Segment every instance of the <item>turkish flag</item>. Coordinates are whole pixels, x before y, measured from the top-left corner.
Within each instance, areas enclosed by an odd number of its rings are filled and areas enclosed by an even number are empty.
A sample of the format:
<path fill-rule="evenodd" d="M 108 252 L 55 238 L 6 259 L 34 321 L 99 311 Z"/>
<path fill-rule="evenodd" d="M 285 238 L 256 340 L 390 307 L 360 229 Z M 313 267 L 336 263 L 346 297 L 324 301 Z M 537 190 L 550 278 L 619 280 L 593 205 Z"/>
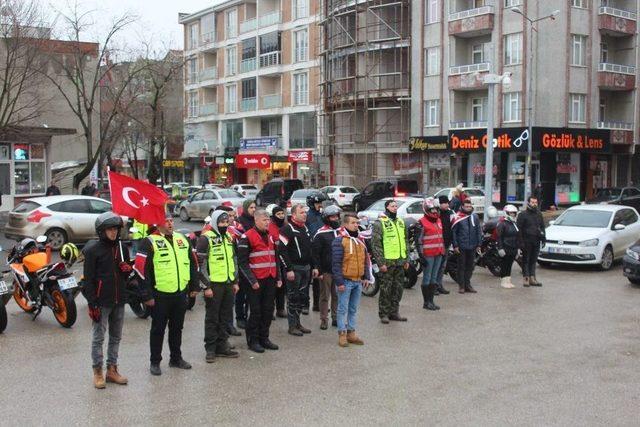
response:
<path fill-rule="evenodd" d="M 152 184 L 123 175 L 109 171 L 109 175 L 111 198 L 113 212 L 136 219 L 142 223 L 150 225 L 164 223 L 165 219 L 165 206 L 169 196 L 161 189 Z"/>

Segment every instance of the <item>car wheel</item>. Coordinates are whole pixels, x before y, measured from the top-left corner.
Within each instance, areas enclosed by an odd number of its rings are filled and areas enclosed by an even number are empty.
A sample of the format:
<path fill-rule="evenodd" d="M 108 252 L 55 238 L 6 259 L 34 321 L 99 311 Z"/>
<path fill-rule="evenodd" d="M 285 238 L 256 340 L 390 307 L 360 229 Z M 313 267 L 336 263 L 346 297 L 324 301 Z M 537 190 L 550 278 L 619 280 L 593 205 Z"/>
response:
<path fill-rule="evenodd" d="M 44 233 L 47 238 L 47 242 L 54 251 L 58 251 L 65 243 L 67 243 L 68 239 L 67 235 L 65 231 L 59 228 L 53 228 Z"/>
<path fill-rule="evenodd" d="M 188 215 L 187 211 L 185 208 L 181 208 L 180 213 L 180 217 L 181 221 L 186 222 L 188 222 L 190 218 Z"/>
<path fill-rule="evenodd" d="M 599 266 L 601 270 L 606 271 L 610 269 L 612 267 L 614 259 L 612 247 L 609 245 L 605 247 L 605 248 L 602 255 L 601 262 Z"/>

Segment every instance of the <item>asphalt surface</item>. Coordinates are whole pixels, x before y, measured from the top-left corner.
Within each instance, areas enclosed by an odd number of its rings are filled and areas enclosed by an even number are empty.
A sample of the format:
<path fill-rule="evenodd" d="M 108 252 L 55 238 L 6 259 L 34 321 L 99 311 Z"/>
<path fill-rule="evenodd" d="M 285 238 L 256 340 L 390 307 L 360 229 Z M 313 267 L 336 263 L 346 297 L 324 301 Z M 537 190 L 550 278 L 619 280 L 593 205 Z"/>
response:
<path fill-rule="evenodd" d="M 303 324 L 313 329 L 312 335 L 299 338 L 286 334 L 286 320 L 278 319 L 271 327 L 271 337 L 282 349 L 260 355 L 247 351 L 243 336 L 232 340 L 240 351 L 239 359 L 219 359 L 213 364 L 205 364 L 203 344 L 204 309 L 201 297 L 193 311 L 187 313 L 182 346 L 184 358 L 194 364 L 191 372 L 169 368 L 166 344 L 162 377 L 151 377 L 148 372 L 148 332 L 151 320 L 139 320 L 127 308 L 123 340 L 120 349 L 120 371 L 129 377 L 129 386 L 108 385 L 106 391 L 92 388 L 90 349 L 91 331 L 84 298 L 76 298 L 80 317 L 71 331 L 59 327 L 49 310 L 34 321 L 11 301 L 8 306 L 9 325 L 0 338 L 0 399 L 3 412 L 0 425 L 194 425 L 408 425 L 640 425 L 640 327 L 639 316 L 640 288 L 629 285 L 617 265 L 610 273 L 589 269 L 541 269 L 538 275 L 544 287 L 503 290 L 486 269 L 477 270 L 473 282 L 479 293 L 435 297 L 442 309 L 436 313 L 423 310 L 419 288 L 405 291 L 400 310 L 410 320 L 406 323 L 379 324 L 376 298 L 362 297 L 358 331 L 366 343 L 364 347 L 338 348 L 336 330 L 320 331 L 317 312 L 303 318 Z M 447 278 L 444 285 L 453 291 L 455 285 Z"/>

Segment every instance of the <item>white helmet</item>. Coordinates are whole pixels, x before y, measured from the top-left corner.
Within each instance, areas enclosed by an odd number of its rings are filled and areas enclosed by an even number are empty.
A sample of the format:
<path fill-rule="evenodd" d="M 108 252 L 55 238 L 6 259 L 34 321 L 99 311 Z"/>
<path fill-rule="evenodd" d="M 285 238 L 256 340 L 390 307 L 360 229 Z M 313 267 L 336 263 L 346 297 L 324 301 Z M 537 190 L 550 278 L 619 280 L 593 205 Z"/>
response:
<path fill-rule="evenodd" d="M 424 213 L 428 213 L 431 209 L 438 208 L 439 206 L 436 202 L 434 198 L 430 197 L 427 197 L 423 202 L 423 209 Z"/>
<path fill-rule="evenodd" d="M 498 211 L 496 207 L 492 206 L 490 206 L 487 210 L 487 217 L 490 219 L 496 218 L 498 215 Z"/>
<path fill-rule="evenodd" d="M 272 217 L 274 208 L 278 207 L 278 205 L 274 204 L 269 204 L 265 209 L 269 216 L 270 217 Z"/>
<path fill-rule="evenodd" d="M 505 205 L 503 209 L 504 213 L 508 215 L 508 214 L 513 213 L 517 214 L 518 213 L 518 209 L 513 205 L 509 204 L 507 205 Z"/>

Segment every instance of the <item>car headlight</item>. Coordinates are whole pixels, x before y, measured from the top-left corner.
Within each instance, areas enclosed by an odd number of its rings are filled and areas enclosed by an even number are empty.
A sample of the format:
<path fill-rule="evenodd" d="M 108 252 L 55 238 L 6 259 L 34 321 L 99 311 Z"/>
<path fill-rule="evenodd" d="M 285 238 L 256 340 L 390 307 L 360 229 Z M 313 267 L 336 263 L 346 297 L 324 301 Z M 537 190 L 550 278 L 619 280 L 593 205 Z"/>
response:
<path fill-rule="evenodd" d="M 640 261 L 640 253 L 628 248 L 626 251 L 626 254 L 630 257 L 637 261 Z"/>
<path fill-rule="evenodd" d="M 579 246 L 588 247 L 597 246 L 599 243 L 599 239 L 595 238 L 597 239 L 592 239 L 584 241 L 579 243 Z"/>

